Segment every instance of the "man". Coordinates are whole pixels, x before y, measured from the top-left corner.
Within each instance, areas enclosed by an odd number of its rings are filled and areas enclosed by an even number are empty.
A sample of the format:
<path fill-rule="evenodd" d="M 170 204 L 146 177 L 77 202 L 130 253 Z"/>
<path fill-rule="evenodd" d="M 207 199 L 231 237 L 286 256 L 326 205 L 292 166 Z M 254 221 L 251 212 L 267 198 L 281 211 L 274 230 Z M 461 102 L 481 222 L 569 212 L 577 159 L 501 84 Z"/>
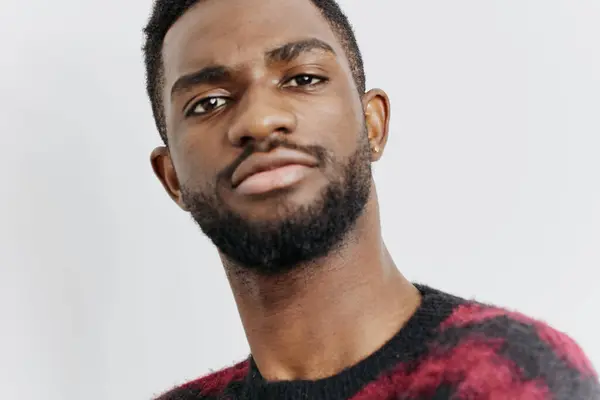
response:
<path fill-rule="evenodd" d="M 370 165 L 382 156 L 387 141 L 390 103 L 383 90 L 366 91 L 362 60 L 351 27 L 335 0 L 157 0 L 146 30 L 145 56 L 150 97 L 158 128 L 165 145 L 154 150 L 151 157 L 153 169 L 169 195 L 184 211 L 189 212 L 218 249 L 238 307 L 252 354 L 246 361 L 168 391 L 160 399 L 575 399 L 600 399 L 597 374 L 573 340 L 542 323 L 498 308 L 458 298 L 425 286 L 411 284 L 397 269 L 382 240 L 376 191 Z"/>

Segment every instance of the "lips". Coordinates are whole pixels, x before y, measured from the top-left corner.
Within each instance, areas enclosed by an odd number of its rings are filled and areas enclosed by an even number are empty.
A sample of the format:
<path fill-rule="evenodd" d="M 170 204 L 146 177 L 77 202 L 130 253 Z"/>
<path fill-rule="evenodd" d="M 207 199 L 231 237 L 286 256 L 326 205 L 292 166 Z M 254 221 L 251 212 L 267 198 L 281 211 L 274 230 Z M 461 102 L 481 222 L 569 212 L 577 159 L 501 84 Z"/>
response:
<path fill-rule="evenodd" d="M 249 157 L 239 165 L 233 173 L 231 181 L 234 188 L 238 187 L 244 180 L 254 175 L 262 172 L 274 170 L 283 167 L 293 165 L 299 165 L 307 167 L 315 167 L 319 164 L 315 158 L 305 153 L 284 148 L 279 148 L 267 153 L 255 153 Z"/>

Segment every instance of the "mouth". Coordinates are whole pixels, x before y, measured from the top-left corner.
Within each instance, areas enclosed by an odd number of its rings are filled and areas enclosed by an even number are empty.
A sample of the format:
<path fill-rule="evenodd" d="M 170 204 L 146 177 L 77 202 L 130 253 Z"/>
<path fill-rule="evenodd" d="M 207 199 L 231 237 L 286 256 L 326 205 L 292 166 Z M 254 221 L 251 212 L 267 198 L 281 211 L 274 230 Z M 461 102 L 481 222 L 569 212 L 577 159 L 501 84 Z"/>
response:
<path fill-rule="evenodd" d="M 267 153 L 256 153 L 252 155 L 240 164 L 234 172 L 231 179 L 233 188 L 238 194 L 247 195 L 255 195 L 267 193 L 275 190 L 290 187 L 298 183 L 302 180 L 318 165 L 318 161 L 310 155 L 297 151 L 283 148 L 279 148 Z"/>

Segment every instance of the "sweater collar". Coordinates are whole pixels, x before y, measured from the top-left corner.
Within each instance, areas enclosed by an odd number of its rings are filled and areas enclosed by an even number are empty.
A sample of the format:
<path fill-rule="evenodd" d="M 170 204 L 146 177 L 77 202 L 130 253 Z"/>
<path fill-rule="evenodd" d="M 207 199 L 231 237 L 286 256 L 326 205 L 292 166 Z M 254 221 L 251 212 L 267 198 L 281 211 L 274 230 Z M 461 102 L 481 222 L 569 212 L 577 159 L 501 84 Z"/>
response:
<path fill-rule="evenodd" d="M 250 368 L 244 387 L 247 392 L 243 398 L 278 399 L 297 399 L 301 398 L 330 400 L 337 399 L 346 399 L 353 396 L 369 383 L 374 381 L 384 373 L 391 371 L 397 365 L 417 360 L 427 352 L 427 344 L 435 335 L 439 326 L 463 300 L 421 284 L 415 284 L 422 296 L 422 301 L 419 307 L 403 327 L 388 341 L 384 345 L 361 361 L 354 365 L 333 376 L 313 381 L 304 380 L 269 382 L 263 378 L 252 356 L 248 357 Z"/>

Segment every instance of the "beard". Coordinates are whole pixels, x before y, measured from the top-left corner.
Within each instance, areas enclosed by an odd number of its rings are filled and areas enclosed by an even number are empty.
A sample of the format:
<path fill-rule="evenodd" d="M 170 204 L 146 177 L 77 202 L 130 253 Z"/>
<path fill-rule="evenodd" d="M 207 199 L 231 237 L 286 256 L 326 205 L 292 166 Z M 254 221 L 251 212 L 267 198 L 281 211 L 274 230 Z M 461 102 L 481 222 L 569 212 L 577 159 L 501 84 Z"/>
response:
<path fill-rule="evenodd" d="M 347 160 L 334 160 L 327 156 L 327 151 L 319 146 L 301 147 L 281 139 L 269 142 L 261 151 L 269 151 L 279 146 L 301 151 L 312 155 L 319 160 L 319 167 L 323 169 L 329 164 L 333 172 L 329 176 L 328 183 L 310 204 L 299 206 L 286 205 L 284 197 L 279 205 L 277 219 L 254 221 L 246 219 L 228 207 L 219 194 L 218 188 L 220 183 L 227 182 L 236 167 L 257 149 L 248 148 L 236 162 L 218 175 L 215 183 L 205 190 L 193 190 L 185 185 L 181 186 L 182 199 L 196 223 L 223 255 L 243 270 L 252 271 L 264 275 L 275 275 L 285 273 L 338 250 L 362 213 L 369 199 L 371 187 L 371 176 L 370 146 L 365 133 L 359 137 L 357 149 Z"/>

